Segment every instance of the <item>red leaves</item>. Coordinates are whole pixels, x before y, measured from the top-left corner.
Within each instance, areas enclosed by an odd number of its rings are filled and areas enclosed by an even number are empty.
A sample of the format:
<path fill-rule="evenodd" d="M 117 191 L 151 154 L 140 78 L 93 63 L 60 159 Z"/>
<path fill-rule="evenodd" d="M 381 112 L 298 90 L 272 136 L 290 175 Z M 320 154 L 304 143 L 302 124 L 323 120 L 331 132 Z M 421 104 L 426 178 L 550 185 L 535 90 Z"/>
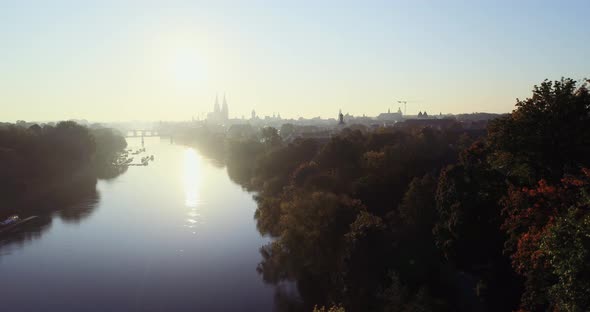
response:
<path fill-rule="evenodd" d="M 580 187 L 588 184 L 589 183 L 581 179 L 570 176 L 569 176 L 567 177 L 566 177 L 561 180 L 563 184 L 564 184 L 566 188 L 571 187 Z M 589 172 L 590 174 L 590 171 L 588 171 Z"/>
<path fill-rule="evenodd" d="M 518 241 L 516 252 L 512 255 L 513 265 L 516 271 L 521 274 L 525 274 L 530 269 L 540 269 L 545 267 L 549 264 L 545 262 L 543 253 L 539 248 L 542 239 L 546 231 L 546 228 L 540 230 L 535 228 L 523 234 Z"/>
<path fill-rule="evenodd" d="M 567 176 L 562 179 L 560 184 L 555 186 L 548 184 L 546 180 L 540 180 L 535 187 L 529 188 L 525 187 L 518 189 L 513 187 L 509 189 L 508 195 L 503 202 L 504 208 L 503 213 L 506 217 L 502 228 L 510 236 L 506 245 L 511 256 L 515 270 L 520 274 L 527 275 L 532 271 L 545 269 L 551 265 L 545 260 L 542 242 L 548 231 L 553 225 L 556 216 L 565 211 L 578 201 L 582 189 L 590 185 L 590 169 L 584 168 L 580 176 Z"/>

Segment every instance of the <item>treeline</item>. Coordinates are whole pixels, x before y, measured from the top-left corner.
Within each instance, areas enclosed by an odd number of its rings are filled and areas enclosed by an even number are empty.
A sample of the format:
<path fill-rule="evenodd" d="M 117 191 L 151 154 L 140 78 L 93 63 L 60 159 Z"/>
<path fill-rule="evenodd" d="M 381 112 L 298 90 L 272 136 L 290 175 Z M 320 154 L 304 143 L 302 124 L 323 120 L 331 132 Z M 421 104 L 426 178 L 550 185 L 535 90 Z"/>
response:
<path fill-rule="evenodd" d="M 233 180 L 255 193 L 258 206 L 255 216 L 260 233 L 275 237 L 272 242 L 261 248 L 262 261 L 257 268 L 266 282 L 280 285 L 286 280 L 296 283 L 301 298 L 291 298 L 278 287 L 277 301 L 281 309 L 310 311 L 315 306 L 338 306 L 350 311 L 583 311 L 590 310 L 590 160 L 590 97 L 586 83 L 579 84 L 571 78 L 553 82 L 547 81 L 535 87 L 531 98 L 517 101 L 515 110 L 509 115 L 490 121 L 486 134 L 470 133 L 455 127 L 446 130 L 387 128 L 368 133 L 346 129 L 326 142 L 312 139 L 300 139 L 287 144 L 276 129 L 268 128 L 249 138 L 208 141 L 216 151 L 224 150 L 228 173 Z"/>
<path fill-rule="evenodd" d="M 325 144 L 313 139 L 298 140 L 284 145 L 278 132 L 272 128 L 264 128 L 257 140 L 229 141 L 226 167 L 231 178 L 256 194 L 258 208 L 255 215 L 259 231 L 263 234 L 275 237 L 274 241 L 261 249 L 263 260 L 257 268 L 266 282 L 278 284 L 285 280 L 296 281 L 301 298 L 285 303 L 290 309 L 309 311 L 316 305 L 344 304 L 346 311 L 449 310 L 460 308 L 471 311 L 480 305 L 477 296 L 470 293 L 475 284 L 463 280 L 461 271 L 448 262 L 436 244 L 432 229 L 438 219 L 435 197 L 440 170 L 459 161 L 459 153 L 478 138 L 477 133 L 470 134 L 454 127 L 448 130 L 383 128 L 378 131 L 363 134 L 361 131 L 346 129 Z"/>
<path fill-rule="evenodd" d="M 36 203 L 35 207 L 41 206 L 44 199 L 57 196 L 70 197 L 77 193 L 95 193 L 96 179 L 114 177 L 124 169 L 112 165 L 117 157 L 126 147 L 126 142 L 123 136 L 110 129 L 102 128 L 90 129 L 70 121 L 64 121 L 54 126 L 50 125 L 25 127 L 14 125 L 7 125 L 0 127 L 0 195 L 0 217 L 15 213 L 21 213 L 25 210 L 32 208 L 32 203 Z"/>

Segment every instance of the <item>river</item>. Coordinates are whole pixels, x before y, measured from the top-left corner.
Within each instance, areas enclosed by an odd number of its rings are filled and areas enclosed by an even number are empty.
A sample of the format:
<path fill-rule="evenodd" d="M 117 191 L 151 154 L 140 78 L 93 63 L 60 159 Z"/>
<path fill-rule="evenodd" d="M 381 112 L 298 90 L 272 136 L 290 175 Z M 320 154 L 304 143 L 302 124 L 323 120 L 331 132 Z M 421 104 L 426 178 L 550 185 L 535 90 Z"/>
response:
<path fill-rule="evenodd" d="M 97 181 L 95 196 L 66 207 L 55 207 L 58 212 L 46 217 L 47 221 L 43 228 L 32 228 L 17 242 L 3 242 L 0 248 L 0 311 L 273 311 L 274 287 L 264 284 L 255 267 L 261 259 L 259 248 L 270 240 L 259 234 L 253 217 L 256 207 L 251 195 L 229 179 L 225 169 L 206 159 L 192 148 L 171 144 L 167 139 L 145 138 L 146 155 L 154 155 L 155 160 L 145 167 L 131 167 L 123 174 L 113 179 Z M 128 139 L 130 149 L 140 147 L 140 139 Z"/>

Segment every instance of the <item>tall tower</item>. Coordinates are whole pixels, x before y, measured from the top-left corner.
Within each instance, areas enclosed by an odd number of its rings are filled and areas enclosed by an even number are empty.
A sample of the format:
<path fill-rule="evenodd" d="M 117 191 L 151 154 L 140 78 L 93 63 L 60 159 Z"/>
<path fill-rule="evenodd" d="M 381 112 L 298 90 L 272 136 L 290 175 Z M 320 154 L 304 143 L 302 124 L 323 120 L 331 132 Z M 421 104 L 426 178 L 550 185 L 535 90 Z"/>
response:
<path fill-rule="evenodd" d="M 213 111 L 215 115 L 219 114 L 220 112 L 220 108 L 218 99 L 218 95 L 216 93 L 216 97 L 214 107 L 214 111 Z"/>
<path fill-rule="evenodd" d="M 345 124 L 344 120 L 344 116 L 341 111 L 341 110 L 340 108 L 338 116 L 339 118 L 339 125 L 343 125 Z"/>
<path fill-rule="evenodd" d="M 228 120 L 229 116 L 228 106 L 226 100 L 225 94 L 224 92 L 223 102 L 222 106 L 221 115 L 224 120 Z"/>

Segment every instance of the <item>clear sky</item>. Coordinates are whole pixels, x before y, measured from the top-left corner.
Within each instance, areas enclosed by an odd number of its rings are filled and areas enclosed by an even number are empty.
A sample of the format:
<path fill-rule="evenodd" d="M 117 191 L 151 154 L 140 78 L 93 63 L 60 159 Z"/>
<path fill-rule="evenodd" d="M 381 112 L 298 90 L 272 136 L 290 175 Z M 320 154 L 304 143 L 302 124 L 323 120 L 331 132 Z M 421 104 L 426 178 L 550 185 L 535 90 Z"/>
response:
<path fill-rule="evenodd" d="M 516 99 L 529 96 L 532 86 L 546 78 L 557 79 L 563 76 L 579 79 L 590 76 L 590 31 L 588 20 L 590 1 L 477 1 L 319 1 L 198 1 L 54 0 L 50 1 L 0 0 L 0 121 L 83 118 L 96 121 L 141 120 L 187 120 L 212 110 L 215 95 L 226 93 L 231 117 L 248 116 L 253 108 L 262 116 L 278 112 L 284 117 L 335 117 L 339 109 L 355 115 L 375 115 L 388 109 L 397 110 L 397 100 L 408 100 L 408 114 L 426 110 L 429 114 L 471 112 L 510 112 Z"/>

